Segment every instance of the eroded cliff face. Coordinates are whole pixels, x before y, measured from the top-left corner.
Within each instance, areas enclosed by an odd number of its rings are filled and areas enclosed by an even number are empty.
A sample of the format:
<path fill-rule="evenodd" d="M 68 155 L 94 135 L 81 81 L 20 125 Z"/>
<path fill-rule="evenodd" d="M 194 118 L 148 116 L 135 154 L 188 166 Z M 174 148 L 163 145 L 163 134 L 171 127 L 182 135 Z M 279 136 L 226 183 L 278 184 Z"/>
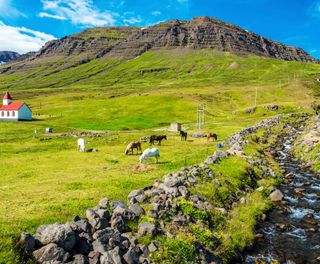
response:
<path fill-rule="evenodd" d="M 131 58 L 140 55 L 150 49 L 163 48 L 188 47 L 198 49 L 213 49 L 223 51 L 228 51 L 240 55 L 249 53 L 257 55 L 286 60 L 290 60 L 308 62 L 319 62 L 301 49 L 284 45 L 275 41 L 270 40 L 259 35 L 236 26 L 208 17 L 197 17 L 190 21 L 184 21 L 174 20 L 162 23 L 143 29 L 129 37 L 126 41 L 121 42 L 114 46 L 110 52 L 112 54 L 116 54 L 123 57 Z"/>
<path fill-rule="evenodd" d="M 190 21 L 174 20 L 160 23 L 156 25 L 144 28 L 132 27 L 103 27 L 91 29 L 60 39 L 51 41 L 45 44 L 43 48 L 32 56 L 33 59 L 50 56 L 69 56 L 86 54 L 89 60 L 105 56 L 109 56 L 126 59 L 131 59 L 142 54 L 150 49 L 186 47 L 197 49 L 213 49 L 223 51 L 228 51 L 233 53 L 242 55 L 247 54 L 252 54 L 285 60 L 301 61 L 306 62 L 319 62 L 314 58 L 301 49 L 287 46 L 236 26 L 208 17 L 197 17 Z"/>

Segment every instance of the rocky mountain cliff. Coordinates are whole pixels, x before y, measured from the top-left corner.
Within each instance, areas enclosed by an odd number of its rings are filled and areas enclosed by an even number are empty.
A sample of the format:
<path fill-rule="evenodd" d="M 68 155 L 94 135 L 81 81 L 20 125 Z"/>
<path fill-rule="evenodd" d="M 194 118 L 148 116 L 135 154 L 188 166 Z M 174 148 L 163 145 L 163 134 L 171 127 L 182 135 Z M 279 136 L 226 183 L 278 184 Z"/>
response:
<path fill-rule="evenodd" d="M 34 55 L 33 59 L 46 56 L 52 56 L 61 55 L 68 56 L 84 54 L 90 54 L 88 59 L 91 59 L 106 56 L 127 59 L 131 59 L 142 54 L 150 49 L 165 48 L 187 47 L 197 49 L 212 49 L 231 52 L 240 55 L 251 54 L 285 60 L 308 62 L 320 62 L 300 48 L 287 46 L 278 42 L 270 40 L 259 35 L 236 26 L 208 17 L 197 17 L 190 21 L 174 20 L 160 23 L 156 25 L 144 28 L 132 27 L 104 27 L 86 30 L 77 34 L 49 42 L 38 52 Z"/>
<path fill-rule="evenodd" d="M 0 64 L 2 63 L 6 63 L 10 61 L 14 60 L 20 57 L 20 54 L 15 52 L 9 51 L 0 51 Z"/>

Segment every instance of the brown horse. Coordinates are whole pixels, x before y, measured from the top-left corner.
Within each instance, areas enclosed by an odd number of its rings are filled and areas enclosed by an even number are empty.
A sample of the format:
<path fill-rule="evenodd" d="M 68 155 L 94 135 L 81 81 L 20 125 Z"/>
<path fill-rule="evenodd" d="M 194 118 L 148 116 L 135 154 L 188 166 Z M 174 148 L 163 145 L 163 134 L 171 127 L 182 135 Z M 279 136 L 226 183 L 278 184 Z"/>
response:
<path fill-rule="evenodd" d="M 158 145 L 161 145 L 161 141 L 164 139 L 167 140 L 167 136 L 165 135 L 155 136 L 157 135 L 154 135 L 150 136 L 150 145 L 154 145 L 154 142 L 157 141 L 158 141 Z"/>
<path fill-rule="evenodd" d="M 133 150 L 135 149 L 137 150 L 137 154 L 138 154 L 140 150 L 140 153 L 142 153 L 141 144 L 140 142 L 137 141 L 129 143 L 125 151 L 125 154 L 128 155 L 131 149 L 131 153 L 133 154 Z"/>
<path fill-rule="evenodd" d="M 187 141 L 187 136 L 188 136 L 187 132 L 185 132 L 181 130 L 180 133 L 181 137 L 181 141 Z"/>
<path fill-rule="evenodd" d="M 210 138 L 213 138 L 213 141 L 217 141 L 218 137 L 217 134 L 213 133 L 209 133 L 207 136 L 207 140 L 208 142 Z"/>

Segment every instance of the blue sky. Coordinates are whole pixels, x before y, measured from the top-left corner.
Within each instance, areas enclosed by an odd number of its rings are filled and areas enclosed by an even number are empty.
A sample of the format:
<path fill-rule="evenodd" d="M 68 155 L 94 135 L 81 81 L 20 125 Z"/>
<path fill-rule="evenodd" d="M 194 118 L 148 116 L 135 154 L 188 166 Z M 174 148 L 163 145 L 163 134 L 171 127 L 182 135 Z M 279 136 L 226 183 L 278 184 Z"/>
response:
<path fill-rule="evenodd" d="M 171 19 L 190 19 L 197 16 L 211 16 L 235 24 L 264 36 L 286 44 L 303 48 L 313 56 L 320 58 L 320 0 L 118 0 L 0 0 L 0 50 L 13 50 L 22 53 L 39 49 L 45 42 L 54 38 L 59 38 L 82 30 L 89 27 L 117 25 L 136 25 L 145 26 Z"/>

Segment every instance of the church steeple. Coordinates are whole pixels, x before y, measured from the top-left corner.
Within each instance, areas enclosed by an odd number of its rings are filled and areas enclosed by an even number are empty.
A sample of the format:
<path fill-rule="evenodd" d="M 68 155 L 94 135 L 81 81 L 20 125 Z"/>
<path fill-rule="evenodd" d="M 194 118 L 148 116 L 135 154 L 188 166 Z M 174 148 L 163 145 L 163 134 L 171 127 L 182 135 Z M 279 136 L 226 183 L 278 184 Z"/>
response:
<path fill-rule="evenodd" d="M 8 105 L 12 103 L 12 98 L 10 94 L 8 93 L 10 92 L 6 92 L 3 97 L 3 105 Z"/>

